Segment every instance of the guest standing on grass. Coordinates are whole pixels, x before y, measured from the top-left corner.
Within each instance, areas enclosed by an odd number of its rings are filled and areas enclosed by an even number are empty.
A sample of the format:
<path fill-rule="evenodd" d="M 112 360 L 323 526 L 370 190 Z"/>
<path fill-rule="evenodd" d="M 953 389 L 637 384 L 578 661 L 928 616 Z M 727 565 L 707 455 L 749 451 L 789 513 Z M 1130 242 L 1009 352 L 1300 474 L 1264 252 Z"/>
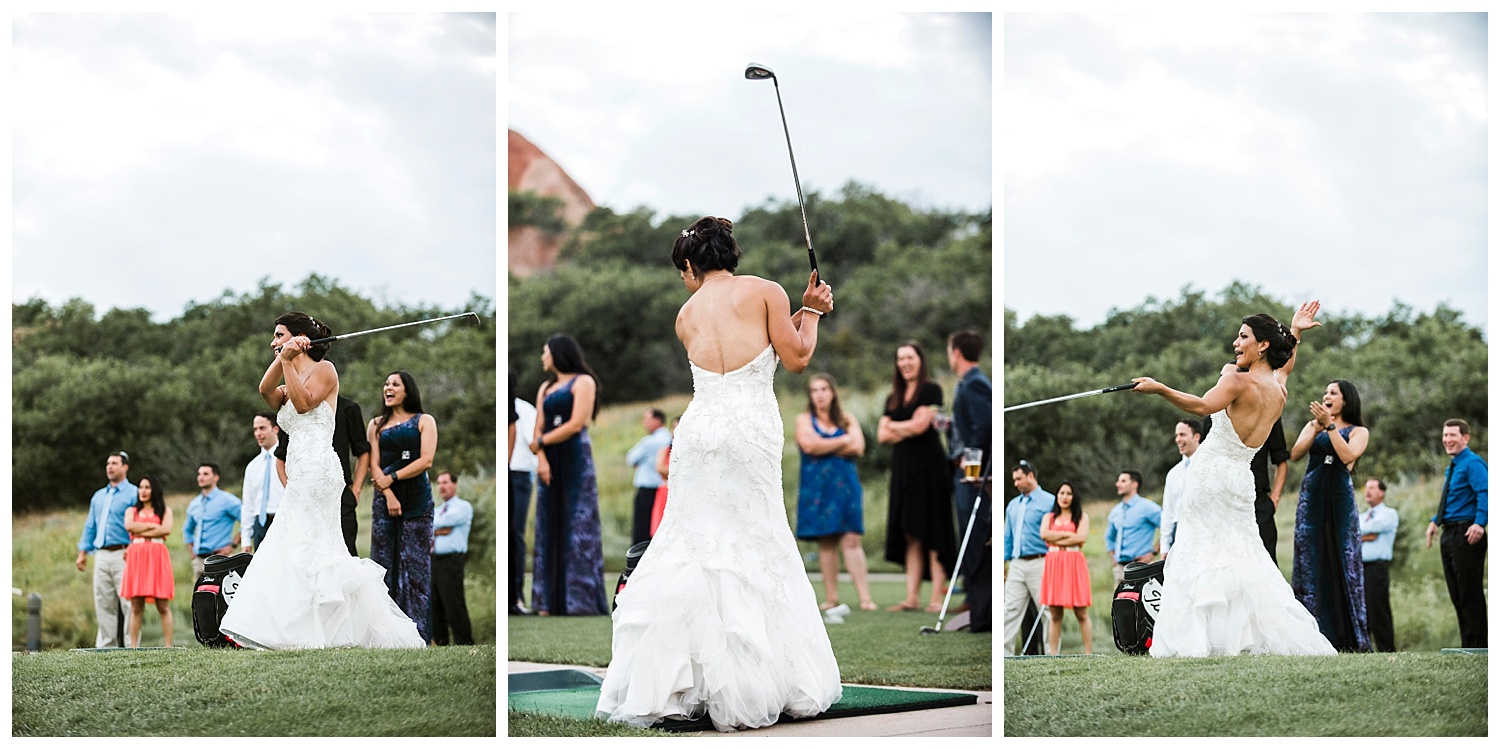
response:
<path fill-rule="evenodd" d="M 1462 648 L 1487 648 L 1487 620 L 1484 582 L 1487 539 L 1487 463 L 1469 448 L 1470 427 L 1463 419 L 1449 419 L 1443 425 L 1442 442 L 1445 451 L 1452 459 L 1446 470 L 1437 513 L 1432 518 L 1426 532 L 1426 548 L 1431 548 L 1433 538 L 1441 532 L 1440 549 L 1446 584 L 1458 618 Z"/>
<path fill-rule="evenodd" d="M 1110 510 L 1105 540 L 1107 551 L 1113 564 L 1114 581 L 1117 586 L 1123 579 L 1124 567 L 1132 562 L 1150 562 L 1155 560 L 1154 539 L 1161 524 L 1162 508 L 1148 498 L 1139 495 L 1138 491 L 1142 478 L 1140 472 L 1133 470 L 1125 470 L 1118 476 L 1115 486 L 1121 502 Z"/>
<path fill-rule="evenodd" d="M 1004 593 L 1005 622 L 1002 649 L 1004 656 L 1014 655 L 1016 636 L 1021 633 L 1022 623 L 1029 604 L 1042 605 L 1040 600 L 1047 545 L 1040 533 L 1043 517 L 1056 506 L 1056 497 L 1039 487 L 1034 466 L 1023 459 L 1012 472 L 1012 482 L 1019 494 L 1006 505 L 1004 543 L 1006 567 Z M 1025 635 L 1024 653 L 1036 636 L 1034 629 L 1041 622 L 1039 616 L 1036 623 Z"/>
<path fill-rule="evenodd" d="M 474 645 L 474 640 L 464 590 L 468 544 L 474 513 L 472 504 L 457 496 L 456 475 L 451 471 L 442 471 L 437 476 L 438 495 L 443 500 L 434 513 L 431 559 L 432 574 L 431 623 L 431 642 L 435 645 L 448 645 L 452 633 L 452 642 L 458 645 Z"/>
<path fill-rule="evenodd" d="M 88 555 L 94 554 L 93 593 L 97 621 L 96 648 L 125 647 L 125 621 L 130 617 L 130 603 L 118 593 L 123 579 L 126 549 L 130 542 L 129 533 L 124 524 L 125 512 L 137 503 L 137 487 L 128 481 L 129 455 L 123 451 L 108 454 L 105 467 L 108 484 L 94 493 L 90 501 L 87 519 L 80 538 L 75 566 L 81 572 L 86 569 Z"/>
<path fill-rule="evenodd" d="M 1378 478 L 1369 478 L 1365 484 L 1364 493 L 1368 509 L 1358 517 L 1362 544 L 1362 559 L 1365 581 L 1364 589 L 1369 628 L 1374 649 L 1381 652 L 1394 652 L 1393 620 L 1389 596 L 1389 570 L 1393 557 L 1394 541 L 1399 523 L 1399 513 L 1385 504 L 1386 484 Z"/>
<path fill-rule="evenodd" d="M 185 511 L 186 518 L 183 528 L 184 537 L 191 555 L 195 583 L 198 576 L 202 574 L 206 558 L 215 554 L 228 556 L 234 554 L 239 541 L 248 531 L 242 520 L 242 501 L 233 495 L 218 488 L 220 469 L 217 464 L 205 462 L 199 466 L 196 479 L 201 493 L 190 501 Z M 239 532 L 234 531 L 238 522 Z"/>
<path fill-rule="evenodd" d="M 372 514 L 371 559 L 386 570 L 385 579 L 390 596 L 415 624 L 424 642 L 430 641 L 429 620 L 431 585 L 431 552 L 434 506 L 428 472 L 434 460 L 438 443 L 438 430 L 434 416 L 423 412 L 418 384 L 410 372 L 398 371 L 389 374 L 382 389 L 382 406 L 367 428 L 367 441 L 376 448 L 378 460 L 371 461 L 371 479 L 375 486 Z"/>
<path fill-rule="evenodd" d="M 808 409 L 796 417 L 795 437 L 801 457 L 798 495 L 797 538 L 817 541 L 825 596 L 819 608 L 826 611 L 839 605 L 838 580 L 838 552 L 842 550 L 845 564 L 856 590 L 861 610 L 877 609 L 870 592 L 867 563 L 862 544 L 863 524 L 862 489 L 854 461 L 864 453 L 865 442 L 862 430 L 856 418 L 842 409 L 833 377 L 817 373 L 808 380 Z"/>
<path fill-rule="evenodd" d="M 964 559 L 957 560 L 959 573 L 963 575 L 964 605 L 970 611 L 971 632 L 991 631 L 992 627 L 991 555 L 992 511 L 990 504 L 981 504 L 976 515 L 973 508 L 982 501 L 981 481 L 964 481 L 962 459 L 965 449 L 978 449 L 982 455 L 981 476 L 991 477 L 993 413 L 993 386 L 978 364 L 983 348 L 983 337 L 975 330 L 961 330 L 950 335 L 947 342 L 947 357 L 950 368 L 959 379 L 954 392 L 948 456 L 952 464 L 955 503 L 959 524 L 970 537 Z M 972 516 L 973 528 L 968 528 Z"/>
<path fill-rule="evenodd" d="M 635 488 L 633 507 L 631 545 L 636 545 L 651 538 L 651 516 L 658 488 L 664 483 L 656 468 L 656 457 L 671 441 L 671 432 L 665 428 L 666 415 L 661 409 L 651 408 L 642 414 L 642 426 L 646 433 L 626 454 L 626 463 L 633 468 L 633 484 Z"/>
<path fill-rule="evenodd" d="M 508 452 L 509 506 L 509 545 L 508 615 L 530 615 L 534 613 L 525 603 L 524 582 L 525 573 L 526 547 L 524 535 L 530 513 L 539 457 L 531 452 L 529 443 L 535 429 L 537 414 L 535 407 L 523 399 L 511 396 L 511 427 L 516 435 Z"/>
<path fill-rule="evenodd" d="M 1162 509 L 1159 545 L 1162 556 L 1166 556 L 1174 539 L 1176 521 L 1175 516 L 1176 504 L 1181 495 L 1186 482 L 1186 476 L 1193 456 L 1201 442 L 1203 435 L 1202 423 L 1197 419 L 1185 418 L 1178 421 L 1174 428 L 1174 441 L 1181 457 L 1179 463 L 1173 466 L 1167 474 L 1162 495 Z"/>
<path fill-rule="evenodd" d="M 119 597 L 130 600 L 129 646 L 139 648 L 143 613 L 148 601 L 152 601 L 159 613 L 165 647 L 172 648 L 173 618 L 170 606 L 175 594 L 174 578 L 166 540 L 173 528 L 172 508 L 166 506 L 164 492 L 155 477 L 149 475 L 142 477 L 138 488 L 138 502 L 126 511 L 123 524 L 131 534 L 131 543 L 125 554 L 125 569 Z"/>
<path fill-rule="evenodd" d="M 1092 654 L 1092 629 L 1089 614 L 1091 603 L 1091 582 L 1087 562 L 1082 552 L 1089 534 L 1089 518 L 1082 510 L 1082 501 L 1076 495 L 1072 482 L 1064 481 L 1057 490 L 1053 507 L 1043 518 L 1039 533 L 1048 546 L 1043 569 L 1040 602 L 1050 612 L 1051 626 L 1048 635 L 1048 655 L 1060 655 L 1060 635 L 1065 612 L 1072 609 L 1079 624 L 1084 654 Z"/>
<path fill-rule="evenodd" d="M 927 611 L 938 613 L 956 560 L 957 547 L 952 496 L 951 467 L 934 424 L 937 409 L 942 405 L 942 389 L 931 379 L 922 349 L 915 341 L 909 341 L 897 347 L 892 391 L 886 401 L 885 410 L 876 427 L 879 443 L 892 445 L 890 490 L 885 558 L 905 569 L 907 587 L 905 599 L 887 609 L 891 611 L 920 611 L 920 589 L 925 576 L 933 581 Z"/>

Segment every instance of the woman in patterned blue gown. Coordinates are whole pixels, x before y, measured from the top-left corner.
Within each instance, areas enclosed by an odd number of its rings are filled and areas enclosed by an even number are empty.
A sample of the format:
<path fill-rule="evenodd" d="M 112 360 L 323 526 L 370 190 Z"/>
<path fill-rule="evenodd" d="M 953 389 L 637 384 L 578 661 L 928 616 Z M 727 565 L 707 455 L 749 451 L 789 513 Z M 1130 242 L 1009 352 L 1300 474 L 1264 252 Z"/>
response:
<path fill-rule="evenodd" d="M 375 487 L 372 515 L 370 558 L 387 570 L 386 583 L 392 598 L 416 624 L 425 642 L 430 639 L 431 552 L 434 506 L 427 470 L 431 467 L 437 447 L 437 426 L 433 415 L 424 413 L 417 384 L 410 372 L 398 371 L 389 374 L 382 388 L 382 407 L 367 428 L 367 439 L 376 449 L 379 461 L 371 467 L 371 479 Z"/>
<path fill-rule="evenodd" d="M 1309 457 L 1296 511 L 1293 580 L 1295 596 L 1317 620 L 1320 630 L 1336 649 L 1347 652 L 1372 652 L 1365 607 L 1362 553 L 1357 508 L 1350 470 L 1368 446 L 1369 432 L 1362 424 L 1359 393 L 1353 384 L 1344 379 L 1329 384 L 1321 401 L 1308 404 L 1314 418 L 1305 425 L 1290 452 L 1293 460 Z"/>
<path fill-rule="evenodd" d="M 530 448 L 539 455 L 538 488 L 533 565 L 532 608 L 540 615 L 603 615 L 610 614 L 603 575 L 602 531 L 595 468 L 587 425 L 598 412 L 598 383 L 576 340 L 565 334 L 556 334 L 544 344 L 541 362 L 550 379 L 541 386 L 536 401 L 541 406 Z"/>
<path fill-rule="evenodd" d="M 817 541 L 825 597 L 819 609 L 827 610 L 838 606 L 838 553 L 840 548 L 863 610 L 876 610 L 868 583 L 868 566 L 862 543 L 863 526 L 862 489 L 854 459 L 864 454 L 865 442 L 861 427 L 855 417 L 842 409 L 833 378 L 826 374 L 816 374 L 809 379 L 808 410 L 797 417 L 795 435 L 801 456 L 796 534 L 799 539 Z"/>

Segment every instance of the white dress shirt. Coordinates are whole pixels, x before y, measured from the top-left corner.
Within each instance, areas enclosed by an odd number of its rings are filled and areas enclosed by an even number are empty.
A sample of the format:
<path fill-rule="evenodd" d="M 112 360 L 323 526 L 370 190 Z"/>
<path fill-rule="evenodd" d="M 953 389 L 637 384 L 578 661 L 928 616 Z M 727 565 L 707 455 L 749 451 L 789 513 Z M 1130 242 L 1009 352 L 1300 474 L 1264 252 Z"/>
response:
<path fill-rule="evenodd" d="M 1166 477 L 1163 491 L 1160 544 L 1163 557 L 1168 553 L 1173 542 L 1177 520 L 1177 505 L 1185 488 L 1187 471 L 1192 460 L 1190 456 L 1183 455 L 1180 462 L 1171 469 Z"/>
<path fill-rule="evenodd" d="M 264 502 L 266 515 L 275 515 L 285 491 L 285 486 L 281 483 L 275 467 L 275 458 L 272 450 L 263 450 L 246 466 L 242 495 L 242 528 L 252 528 L 259 519 Z M 247 532 L 242 539 L 247 542 L 251 539 Z"/>
<path fill-rule="evenodd" d="M 515 447 L 510 459 L 509 470 L 520 472 L 535 472 L 540 464 L 536 454 L 532 453 L 529 447 L 533 437 L 537 412 L 533 406 L 520 398 L 515 398 L 514 408 L 518 415 L 516 423 L 516 440 Z"/>

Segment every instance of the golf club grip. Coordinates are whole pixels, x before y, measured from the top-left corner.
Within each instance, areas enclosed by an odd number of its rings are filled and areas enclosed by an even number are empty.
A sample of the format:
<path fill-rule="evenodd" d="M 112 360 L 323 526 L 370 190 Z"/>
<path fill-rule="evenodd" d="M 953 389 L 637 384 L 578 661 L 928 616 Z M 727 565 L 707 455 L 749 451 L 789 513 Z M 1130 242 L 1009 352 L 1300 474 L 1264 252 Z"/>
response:
<path fill-rule="evenodd" d="M 1105 388 L 1100 391 L 1102 393 L 1107 393 L 1125 390 L 1131 390 L 1136 387 L 1137 383 L 1132 382 L 1124 384 Z"/>

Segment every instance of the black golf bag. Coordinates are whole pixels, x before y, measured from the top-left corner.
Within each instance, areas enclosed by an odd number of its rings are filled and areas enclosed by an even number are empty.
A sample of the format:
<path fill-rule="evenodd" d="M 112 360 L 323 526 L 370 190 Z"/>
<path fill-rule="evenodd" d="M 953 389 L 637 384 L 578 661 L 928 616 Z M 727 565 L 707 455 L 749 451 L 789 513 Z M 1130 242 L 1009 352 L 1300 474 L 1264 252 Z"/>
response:
<path fill-rule="evenodd" d="M 198 642 L 207 647 L 241 647 L 220 633 L 220 623 L 254 555 L 247 553 L 240 553 L 230 557 L 215 554 L 205 560 L 203 573 L 196 579 L 191 601 L 194 634 Z"/>
<path fill-rule="evenodd" d="M 1117 649 L 1127 654 L 1143 655 L 1148 653 L 1152 640 L 1155 620 L 1160 608 L 1163 580 L 1164 560 L 1150 563 L 1132 562 L 1125 567 L 1122 580 L 1114 592 L 1111 611 L 1113 635 Z"/>
<path fill-rule="evenodd" d="M 649 540 L 634 545 L 627 550 L 626 559 L 626 565 L 618 580 L 615 594 L 615 598 L 612 602 L 611 609 L 617 608 L 617 600 L 619 593 L 625 589 L 628 579 L 644 554 L 649 544 Z"/>

